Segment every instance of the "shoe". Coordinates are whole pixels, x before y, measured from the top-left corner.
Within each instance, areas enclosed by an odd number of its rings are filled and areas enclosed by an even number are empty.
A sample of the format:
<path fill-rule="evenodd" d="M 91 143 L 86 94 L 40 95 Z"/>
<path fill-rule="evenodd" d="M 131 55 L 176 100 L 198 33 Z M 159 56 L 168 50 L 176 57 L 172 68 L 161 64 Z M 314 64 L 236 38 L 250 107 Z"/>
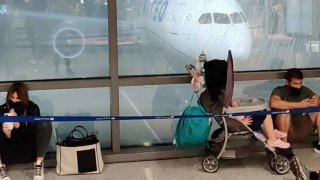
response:
<path fill-rule="evenodd" d="M 34 171 L 35 169 L 33 180 L 44 180 L 44 171 L 43 162 L 39 165 L 35 163 L 34 164 Z"/>
<path fill-rule="evenodd" d="M 267 144 L 273 147 L 284 149 L 286 149 L 290 147 L 290 144 L 281 140 L 282 139 L 276 139 L 278 140 L 274 141 L 267 140 Z"/>
<path fill-rule="evenodd" d="M 283 138 L 287 137 L 287 133 L 282 132 L 276 129 L 274 129 L 274 133 L 277 139 L 278 138 Z"/>
<path fill-rule="evenodd" d="M 309 172 L 305 166 L 302 166 L 298 158 L 294 155 L 290 160 L 290 169 L 295 176 L 297 180 L 308 180 L 307 174 L 308 176 L 309 174 Z"/>
<path fill-rule="evenodd" d="M 320 178 L 320 171 L 311 171 L 310 174 L 310 180 L 319 180 Z"/>
<path fill-rule="evenodd" d="M 4 164 L 3 164 L 1 168 L 0 166 L 0 176 L 2 180 L 10 180 L 12 179 L 8 176 L 6 168 Z"/>
<path fill-rule="evenodd" d="M 261 133 L 254 131 L 253 130 L 253 134 L 255 138 L 263 142 L 266 142 L 267 140 L 265 136 Z"/>
<path fill-rule="evenodd" d="M 320 145 L 319 142 L 316 146 L 315 144 L 314 151 L 316 153 L 320 153 Z"/>

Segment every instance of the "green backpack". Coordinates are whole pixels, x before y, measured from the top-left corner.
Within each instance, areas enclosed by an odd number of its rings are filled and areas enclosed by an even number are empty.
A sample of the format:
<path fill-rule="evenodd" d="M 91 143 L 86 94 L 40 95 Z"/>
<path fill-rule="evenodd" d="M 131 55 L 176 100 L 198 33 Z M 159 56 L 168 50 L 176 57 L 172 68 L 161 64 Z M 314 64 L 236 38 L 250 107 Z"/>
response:
<path fill-rule="evenodd" d="M 205 145 L 206 142 L 211 128 L 210 124 L 209 119 L 208 117 L 183 117 L 178 120 L 175 131 L 175 136 L 176 146 L 179 147 L 184 146 L 182 147 L 193 146 L 201 146 Z M 195 106 L 189 106 L 191 105 L 187 106 L 182 114 L 182 116 L 198 115 L 205 115 L 207 114 L 205 110 L 202 106 L 199 105 Z"/>

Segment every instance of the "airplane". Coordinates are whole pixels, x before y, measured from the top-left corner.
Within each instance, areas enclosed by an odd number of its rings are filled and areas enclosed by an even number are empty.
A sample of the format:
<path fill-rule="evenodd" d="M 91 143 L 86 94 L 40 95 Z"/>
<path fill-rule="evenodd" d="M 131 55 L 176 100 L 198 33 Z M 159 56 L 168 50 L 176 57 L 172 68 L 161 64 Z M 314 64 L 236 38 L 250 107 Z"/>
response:
<path fill-rule="evenodd" d="M 157 36 L 167 44 L 182 54 L 192 59 L 196 58 L 203 49 L 208 59 L 226 59 L 228 50 L 232 51 L 235 61 L 246 61 L 248 58 L 252 49 L 252 38 L 248 22 L 240 5 L 234 0 L 190 0 L 186 1 L 180 0 L 146 0 L 138 14 L 139 19 L 137 28 L 142 28 L 152 33 Z"/>
<path fill-rule="evenodd" d="M 180 53 L 192 59 L 198 56 L 203 49 L 206 54 L 208 59 L 225 59 L 227 55 L 228 50 L 232 51 L 235 61 L 243 61 L 247 60 L 250 54 L 252 46 L 252 38 L 248 22 L 240 5 L 234 0 L 190 0 L 186 1 L 180 0 L 145 0 L 140 11 L 138 13 L 138 22 L 135 28 L 142 28 L 154 34 Z M 48 13 L 44 14 L 32 12 L 19 12 L 25 16 L 40 16 L 48 21 L 62 19 L 68 19 L 56 27 L 50 28 L 53 34 L 53 48 L 60 56 L 65 54 L 63 51 L 56 47 L 55 38 L 60 36 L 64 39 L 61 34 L 67 32 L 72 33 L 76 39 L 68 40 L 68 44 L 79 46 L 74 56 L 81 54 L 84 44 L 84 40 L 77 40 L 77 37 L 81 39 L 85 38 L 86 43 L 93 44 L 108 45 L 107 31 L 106 26 L 107 22 L 105 19 L 82 17 L 69 16 L 63 15 L 61 16 Z M 128 42 L 120 42 L 119 45 L 128 44 Z M 119 20 L 120 27 L 122 22 Z M 130 41 L 129 44 L 135 43 Z M 85 27 L 91 27 L 90 29 Z"/>

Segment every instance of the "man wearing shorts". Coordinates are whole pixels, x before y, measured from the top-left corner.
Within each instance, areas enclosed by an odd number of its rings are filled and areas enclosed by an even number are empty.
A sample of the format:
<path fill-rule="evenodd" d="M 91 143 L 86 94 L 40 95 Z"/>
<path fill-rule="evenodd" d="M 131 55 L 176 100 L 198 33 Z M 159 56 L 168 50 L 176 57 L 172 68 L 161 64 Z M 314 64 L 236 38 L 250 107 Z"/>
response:
<path fill-rule="evenodd" d="M 280 110 L 300 108 L 315 107 L 319 106 L 320 101 L 320 97 L 307 87 L 303 86 L 303 74 L 299 69 L 293 68 L 287 71 L 285 76 L 286 82 L 284 86 L 278 86 L 272 91 L 269 104 L 271 108 Z M 298 142 L 303 140 L 312 134 L 314 129 L 316 128 L 318 133 L 318 142 L 314 148 L 314 152 L 320 153 L 320 112 L 310 112 L 312 113 L 300 114 L 280 114 L 276 115 L 275 120 L 275 127 L 279 130 L 283 132 L 288 133 L 288 137 L 282 139 L 286 142 Z"/>

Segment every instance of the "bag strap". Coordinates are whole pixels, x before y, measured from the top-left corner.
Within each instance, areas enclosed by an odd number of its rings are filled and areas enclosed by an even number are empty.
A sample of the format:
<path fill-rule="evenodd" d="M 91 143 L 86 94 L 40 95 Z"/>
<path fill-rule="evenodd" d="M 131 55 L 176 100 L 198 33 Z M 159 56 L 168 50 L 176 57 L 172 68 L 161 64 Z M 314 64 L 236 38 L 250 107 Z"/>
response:
<path fill-rule="evenodd" d="M 193 93 L 188 106 L 192 106 L 190 105 L 192 104 L 195 93 Z"/>
<path fill-rule="evenodd" d="M 90 136 L 89 135 L 89 134 L 85 127 L 81 126 L 82 125 L 78 125 L 76 126 L 75 126 L 73 130 L 82 131 L 81 130 L 84 131 L 86 134 L 85 138 L 86 137 Z M 78 129 L 82 129 L 80 130 Z M 82 132 L 82 134 L 83 134 L 83 133 Z"/>
<path fill-rule="evenodd" d="M 68 137 L 71 138 L 80 139 L 84 139 L 88 136 L 86 136 L 80 131 L 76 129 L 74 129 L 69 133 Z M 74 132 L 77 132 L 82 135 L 82 138 L 78 138 L 74 137 Z"/>

